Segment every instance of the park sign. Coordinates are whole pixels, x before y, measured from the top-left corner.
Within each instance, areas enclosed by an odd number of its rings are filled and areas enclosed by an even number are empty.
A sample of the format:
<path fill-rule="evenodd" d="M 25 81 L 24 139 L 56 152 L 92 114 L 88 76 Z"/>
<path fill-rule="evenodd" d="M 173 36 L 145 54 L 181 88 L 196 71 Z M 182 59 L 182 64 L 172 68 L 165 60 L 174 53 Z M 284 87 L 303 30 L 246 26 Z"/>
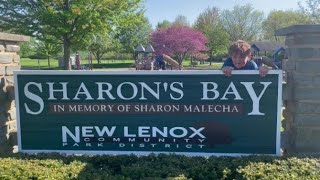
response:
<path fill-rule="evenodd" d="M 70 71 L 15 71 L 15 86 L 17 113 L 18 145 L 19 151 L 29 153 L 54 152 L 72 154 L 130 154 L 173 153 L 198 156 L 225 155 L 235 156 L 239 155 L 258 154 L 280 155 L 280 122 L 282 83 L 282 71 L 270 70 L 266 77 L 260 77 L 258 71 L 234 71 L 232 77 L 226 77 L 220 70 L 213 71 L 136 71 L 114 72 Z"/>

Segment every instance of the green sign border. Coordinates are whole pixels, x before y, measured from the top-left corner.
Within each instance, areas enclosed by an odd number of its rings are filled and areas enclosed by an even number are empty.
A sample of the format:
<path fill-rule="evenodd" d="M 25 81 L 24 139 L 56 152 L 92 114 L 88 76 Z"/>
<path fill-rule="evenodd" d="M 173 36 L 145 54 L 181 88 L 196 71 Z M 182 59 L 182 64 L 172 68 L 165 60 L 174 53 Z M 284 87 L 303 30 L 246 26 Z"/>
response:
<path fill-rule="evenodd" d="M 166 152 L 132 151 L 88 151 L 66 150 L 34 150 L 22 149 L 21 144 L 20 109 L 18 89 L 19 89 L 18 79 L 18 75 L 211 75 L 209 74 L 216 75 L 223 74 L 223 72 L 219 70 L 196 70 L 174 71 L 61 71 L 63 70 L 57 71 L 50 70 L 46 71 L 41 71 L 26 70 L 22 71 L 14 71 L 15 93 L 16 108 L 17 118 L 17 127 L 18 147 L 18 151 L 24 153 L 51 153 L 74 154 L 92 154 L 99 155 L 106 154 L 113 155 L 117 154 L 118 155 L 128 154 L 142 155 L 166 153 L 169 154 L 178 154 L 190 156 L 212 156 L 210 155 L 219 156 L 236 156 L 251 155 L 253 154 L 233 153 L 213 153 L 191 152 Z M 278 75 L 278 82 L 277 115 L 276 140 L 276 149 L 275 154 L 267 154 L 272 155 L 280 156 L 280 135 L 281 121 L 282 99 L 282 84 L 283 72 L 280 70 L 270 70 L 268 74 L 274 74 Z M 260 73 L 257 70 L 243 71 L 236 70 L 231 73 L 234 75 L 238 75 L 242 74 L 249 75 L 256 75 Z"/>

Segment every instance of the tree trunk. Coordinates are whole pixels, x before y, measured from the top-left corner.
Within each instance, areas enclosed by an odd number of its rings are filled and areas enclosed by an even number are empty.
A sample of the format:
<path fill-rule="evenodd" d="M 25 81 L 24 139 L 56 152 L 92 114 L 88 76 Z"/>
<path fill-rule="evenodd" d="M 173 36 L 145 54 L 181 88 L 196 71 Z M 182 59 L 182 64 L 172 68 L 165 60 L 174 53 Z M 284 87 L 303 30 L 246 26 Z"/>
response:
<path fill-rule="evenodd" d="M 71 70 L 70 53 L 71 55 L 71 46 L 69 42 L 67 41 L 69 40 L 64 40 L 64 69 L 67 70 Z"/>
<path fill-rule="evenodd" d="M 99 64 L 103 63 L 101 62 L 102 56 L 103 54 L 101 52 L 97 52 L 96 55 L 97 63 Z"/>
<path fill-rule="evenodd" d="M 178 58 L 179 70 L 183 69 L 182 68 L 182 60 L 183 60 L 181 56 L 182 55 L 178 55 Z"/>
<path fill-rule="evenodd" d="M 212 55 L 216 53 L 210 53 L 209 58 L 210 63 L 209 61 L 210 65 L 211 67 L 212 65 L 212 63 L 214 59 L 214 55 Z"/>
<path fill-rule="evenodd" d="M 101 60 L 102 57 L 101 54 L 97 54 L 97 58 L 98 64 L 101 64 L 102 63 Z"/>
<path fill-rule="evenodd" d="M 50 56 L 47 56 L 48 64 L 49 69 L 50 67 Z"/>

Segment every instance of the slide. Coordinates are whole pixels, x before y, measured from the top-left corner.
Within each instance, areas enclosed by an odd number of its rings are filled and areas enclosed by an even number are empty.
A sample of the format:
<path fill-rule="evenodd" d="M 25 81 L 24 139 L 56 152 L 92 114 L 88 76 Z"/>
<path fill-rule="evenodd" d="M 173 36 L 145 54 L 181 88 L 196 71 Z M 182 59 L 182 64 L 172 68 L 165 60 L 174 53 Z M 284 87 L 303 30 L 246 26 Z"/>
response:
<path fill-rule="evenodd" d="M 176 60 L 175 60 L 171 58 L 171 57 L 164 54 L 163 53 L 164 61 L 165 61 L 170 64 L 173 65 L 171 66 L 175 68 L 173 69 L 179 69 L 179 70 L 183 69 L 182 65 L 180 69 L 179 64 Z"/>

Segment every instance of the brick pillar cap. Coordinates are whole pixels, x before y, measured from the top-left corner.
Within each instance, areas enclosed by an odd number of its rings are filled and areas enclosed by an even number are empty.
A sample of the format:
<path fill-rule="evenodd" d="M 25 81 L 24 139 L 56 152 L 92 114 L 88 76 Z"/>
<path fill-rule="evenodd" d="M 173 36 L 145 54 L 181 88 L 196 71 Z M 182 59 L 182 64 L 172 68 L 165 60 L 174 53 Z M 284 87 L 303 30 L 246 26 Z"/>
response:
<path fill-rule="evenodd" d="M 286 36 L 294 34 L 307 33 L 319 33 L 320 35 L 320 25 L 295 25 L 291 26 L 277 30 L 275 31 L 275 35 L 280 36 Z"/>
<path fill-rule="evenodd" d="M 19 35 L 15 34 L 5 33 L 0 32 L 0 40 L 8 41 L 19 42 L 25 42 L 30 41 L 30 37 L 28 36 Z"/>

